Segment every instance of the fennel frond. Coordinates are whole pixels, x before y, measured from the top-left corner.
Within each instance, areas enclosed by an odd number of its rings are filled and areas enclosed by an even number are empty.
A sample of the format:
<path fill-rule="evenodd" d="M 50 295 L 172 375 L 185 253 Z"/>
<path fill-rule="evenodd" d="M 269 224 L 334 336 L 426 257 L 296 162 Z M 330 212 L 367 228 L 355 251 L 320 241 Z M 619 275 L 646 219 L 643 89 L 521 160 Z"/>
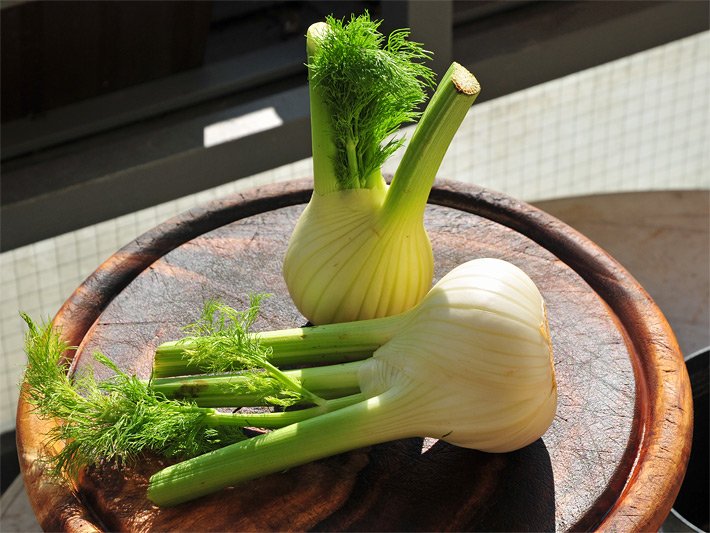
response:
<path fill-rule="evenodd" d="M 196 367 L 208 372 L 217 373 L 235 370 L 242 370 L 246 379 L 233 381 L 231 385 L 233 394 L 259 393 L 268 404 L 286 407 L 304 399 L 321 406 L 326 401 L 302 386 L 299 381 L 281 370 L 269 361 L 273 348 L 260 342 L 258 337 L 251 332 L 251 328 L 258 315 L 261 301 L 267 296 L 262 294 L 250 295 L 250 306 L 245 311 L 238 311 L 216 300 L 209 300 L 205 302 L 200 318 L 183 329 L 188 336 L 176 345 L 184 344 L 183 357 L 187 362 L 187 367 Z"/>
<path fill-rule="evenodd" d="M 98 362 L 115 372 L 114 378 L 98 382 L 91 371 L 71 377 L 67 373 L 69 367 L 64 355 L 69 348 L 51 324 L 37 326 L 28 315 L 21 314 L 28 327 L 25 344 L 28 362 L 24 377 L 23 393 L 37 415 L 45 419 L 55 419 L 57 423 L 47 435 L 48 449 L 58 450 L 52 455 L 43 458 L 51 475 L 74 477 L 82 467 L 106 460 L 113 460 L 123 464 L 132 463 L 143 451 L 151 451 L 167 457 L 189 458 L 242 439 L 243 435 L 237 426 L 214 427 L 208 420 L 215 410 L 199 408 L 189 403 L 166 399 L 162 394 L 152 391 L 146 383 L 121 371 L 112 361 L 102 354 L 95 355 Z"/>
<path fill-rule="evenodd" d="M 410 32 L 406 29 L 397 30 L 386 37 L 378 31 L 381 21 L 372 20 L 367 12 L 346 22 L 330 16 L 325 19 L 328 29 L 314 36 L 315 41 L 308 65 L 311 83 L 316 94 L 328 111 L 328 124 L 316 124 L 329 131 L 337 153 L 332 163 L 338 189 L 372 188 L 374 180 L 382 180 L 378 169 L 403 143 L 403 138 L 390 139 L 398 130 L 402 124 L 416 120 L 420 114 L 418 108 L 426 99 L 426 89 L 434 86 L 435 76 L 432 70 L 421 61 L 431 59 L 431 54 L 423 49 L 421 44 L 408 40 Z M 316 176 L 317 182 L 327 177 Z"/>

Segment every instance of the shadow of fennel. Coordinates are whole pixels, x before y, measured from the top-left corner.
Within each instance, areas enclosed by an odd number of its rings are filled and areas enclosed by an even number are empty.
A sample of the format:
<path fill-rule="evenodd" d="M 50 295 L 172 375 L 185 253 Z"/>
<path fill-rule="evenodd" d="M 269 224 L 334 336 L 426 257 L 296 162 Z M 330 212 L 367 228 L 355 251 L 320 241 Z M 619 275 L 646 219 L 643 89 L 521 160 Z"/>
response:
<path fill-rule="evenodd" d="M 555 531 L 555 488 L 550 456 L 542 438 L 515 452 L 493 454 L 462 448 L 438 440 L 422 454 L 422 438 L 411 438 L 373 446 L 368 451 L 368 464 L 359 474 L 351 495 L 343 507 L 313 528 L 317 531 L 347 530 L 459 531 Z"/>

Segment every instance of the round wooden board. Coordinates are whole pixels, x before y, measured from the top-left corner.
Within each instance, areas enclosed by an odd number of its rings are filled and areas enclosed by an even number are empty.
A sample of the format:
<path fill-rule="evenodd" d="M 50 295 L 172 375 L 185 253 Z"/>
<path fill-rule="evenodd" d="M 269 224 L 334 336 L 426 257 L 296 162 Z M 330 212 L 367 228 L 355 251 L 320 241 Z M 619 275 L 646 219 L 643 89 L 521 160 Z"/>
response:
<path fill-rule="evenodd" d="M 436 279 L 460 263 L 478 257 L 499 257 L 520 266 L 537 283 L 548 305 L 559 396 L 558 416 L 544 437 L 524 449 L 508 454 L 486 454 L 427 439 L 407 439 L 358 450 L 265 477 L 174 508 L 159 509 L 144 498 L 148 477 L 167 463 L 150 457 L 132 469 L 103 465 L 84 472 L 74 490 L 48 481 L 36 459 L 41 452 L 43 436 L 52 422 L 38 420 L 21 397 L 17 425 L 20 460 L 30 498 L 41 525 L 48 530 L 184 531 L 309 530 L 393 531 L 436 530 L 569 530 L 608 529 L 644 531 L 657 528 L 668 513 L 681 482 L 689 452 L 692 412 L 688 378 L 675 338 L 659 310 L 632 277 L 593 243 L 547 214 L 497 193 L 443 181 L 433 189 L 425 219 L 435 253 Z M 93 363 L 90 354 L 100 349 L 128 372 L 149 377 L 154 346 L 180 336 L 180 327 L 196 318 L 204 299 L 218 297 L 236 308 L 244 307 L 251 292 L 273 293 L 263 306 L 257 330 L 299 326 L 305 322 L 288 297 L 281 275 L 281 262 L 291 230 L 311 192 L 308 180 L 261 188 L 187 213 L 150 231 L 111 257 L 71 296 L 54 320 L 70 343 L 80 345 L 74 363 L 79 367 Z"/>

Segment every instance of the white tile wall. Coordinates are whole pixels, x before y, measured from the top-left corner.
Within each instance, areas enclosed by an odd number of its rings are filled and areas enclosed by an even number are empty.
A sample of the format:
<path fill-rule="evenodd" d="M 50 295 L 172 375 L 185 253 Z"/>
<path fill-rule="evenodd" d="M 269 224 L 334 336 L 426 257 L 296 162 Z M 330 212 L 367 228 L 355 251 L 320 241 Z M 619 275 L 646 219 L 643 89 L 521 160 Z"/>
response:
<path fill-rule="evenodd" d="M 706 32 L 651 50 L 562 78 L 498 99 L 474 105 L 452 145 L 439 173 L 443 177 L 483 185 L 529 201 L 602 192 L 677 188 L 710 188 L 710 32 Z M 0 255 L 0 335 L 0 431 L 12 429 L 24 356 L 22 352 L 23 329 L 18 309 L 40 319 L 52 316 L 77 285 L 114 251 L 158 223 L 197 204 L 259 184 L 310 176 L 310 160 L 305 160 L 220 187 L 24 247 Z M 385 171 L 393 172 L 398 158 L 387 163 Z M 496 80 L 480 80 L 484 87 Z"/>
<path fill-rule="evenodd" d="M 710 33 L 706 32 L 494 100 L 474 105 L 453 143 L 440 171 L 440 176 L 490 187 L 529 201 L 604 192 L 651 189 L 710 187 Z M 391 172 L 396 167 L 397 160 L 387 163 Z M 480 80 L 485 93 L 486 84 L 496 80 Z"/>

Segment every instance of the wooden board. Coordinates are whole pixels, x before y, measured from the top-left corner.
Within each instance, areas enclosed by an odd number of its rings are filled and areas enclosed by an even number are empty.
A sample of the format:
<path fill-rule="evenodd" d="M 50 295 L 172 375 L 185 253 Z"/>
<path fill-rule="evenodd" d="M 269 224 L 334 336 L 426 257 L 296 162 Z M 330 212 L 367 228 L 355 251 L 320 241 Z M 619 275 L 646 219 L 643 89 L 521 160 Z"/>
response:
<path fill-rule="evenodd" d="M 583 530 L 599 528 L 641 531 L 657 528 L 664 519 L 680 486 L 689 452 L 692 412 L 687 374 L 674 337 L 660 311 L 633 278 L 593 243 L 543 212 L 499 194 L 454 183 L 438 183 L 432 193 L 425 220 L 434 248 L 437 279 L 456 265 L 477 257 L 501 257 L 523 268 L 538 285 L 548 305 L 559 393 L 559 409 L 551 429 L 534 444 L 510 454 L 486 454 L 430 440 L 408 439 L 357 450 L 266 477 L 175 508 L 158 509 L 144 498 L 148 476 L 167 463 L 152 457 L 131 470 L 105 465 L 85 471 L 74 491 L 48 482 L 36 460 L 47 423 L 36 419 L 22 400 L 18 412 L 18 435 L 21 463 L 29 494 L 39 521 L 46 529 L 76 531 L 100 529 L 131 531 L 351 530 L 402 531 L 425 530 Z M 143 377 L 149 376 L 154 348 L 163 341 L 178 338 L 181 326 L 195 319 L 204 299 L 217 296 L 234 307 L 244 307 L 251 292 L 274 293 L 264 304 L 258 330 L 299 326 L 305 322 L 288 298 L 281 274 L 281 260 L 294 224 L 310 194 L 308 181 L 267 187 L 215 203 L 172 220 L 145 234 L 109 259 L 70 298 L 54 319 L 72 343 L 81 344 L 74 364 L 91 365 L 90 354 L 101 349 L 124 369 Z"/>
<path fill-rule="evenodd" d="M 662 311 L 673 330 L 683 354 L 687 356 L 710 345 L 710 277 L 708 273 L 708 260 L 710 256 L 710 190 L 666 190 L 654 191 L 615 193 L 557 199 L 536 203 L 537 207 L 551 214 L 582 233 L 609 253 L 630 272 L 649 294 Z"/>

